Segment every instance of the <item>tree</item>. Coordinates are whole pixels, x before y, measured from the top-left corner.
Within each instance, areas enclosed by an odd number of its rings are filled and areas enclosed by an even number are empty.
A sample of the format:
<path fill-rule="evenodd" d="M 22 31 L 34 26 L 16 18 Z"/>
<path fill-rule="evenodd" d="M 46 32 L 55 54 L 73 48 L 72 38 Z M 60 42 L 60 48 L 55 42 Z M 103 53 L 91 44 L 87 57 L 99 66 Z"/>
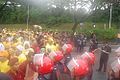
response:
<path fill-rule="evenodd" d="M 85 9 L 85 5 L 86 6 L 90 3 L 89 0 L 72 0 L 71 2 L 73 3 L 70 3 L 71 8 L 73 6 L 74 6 L 73 10 L 73 14 L 74 24 L 72 29 L 73 33 L 74 33 L 76 29 L 78 24 L 86 19 L 87 15 L 88 15 Z"/>
<path fill-rule="evenodd" d="M 73 14 L 72 18 L 73 16 L 73 22 L 74 24 L 72 30 L 74 34 L 75 31 L 77 26 L 80 22 L 84 21 L 88 14 L 87 13 L 85 7 L 90 4 L 90 1 L 88 0 L 52 0 L 51 5 L 55 5 L 57 9 L 59 12 L 59 14 L 62 14 L 63 11 L 69 10 L 70 12 L 68 13 Z"/>
<path fill-rule="evenodd" d="M 1 24 L 6 23 L 20 23 L 25 21 L 26 12 L 25 8 L 26 10 L 26 6 L 22 4 L 24 3 L 20 2 L 20 0 L 0 0 L 0 5 L 1 3 L 0 8 L 0 23 L 3 23 Z"/>
<path fill-rule="evenodd" d="M 107 22 L 108 23 L 110 12 L 110 8 L 112 3 L 113 10 L 112 17 L 113 15 L 112 22 L 113 22 L 118 24 L 119 20 L 119 16 L 120 12 L 119 14 L 120 7 L 119 9 L 120 1 L 120 0 L 90 0 L 92 4 L 91 8 L 92 12 L 92 16 L 91 14 L 92 20 L 94 22 L 99 22 L 97 21 L 102 22 L 101 21 L 106 23 Z M 97 17 L 97 20 L 96 19 Z"/>
<path fill-rule="evenodd" d="M 118 20 L 120 20 L 119 16 L 120 16 L 119 0 L 0 0 L 0 23 L 25 23 L 26 21 L 27 14 L 27 10 L 28 4 L 30 7 L 30 23 L 33 24 L 39 24 L 54 25 L 64 23 L 74 23 L 73 26 L 72 30 L 73 32 L 74 33 L 78 24 L 81 22 L 83 22 L 89 20 L 95 22 L 101 22 L 108 23 L 109 15 L 108 16 L 110 4 L 112 3 L 113 5 L 113 19 L 112 21 L 118 25 L 120 21 Z M 17 6 L 19 5 L 20 7 Z"/>

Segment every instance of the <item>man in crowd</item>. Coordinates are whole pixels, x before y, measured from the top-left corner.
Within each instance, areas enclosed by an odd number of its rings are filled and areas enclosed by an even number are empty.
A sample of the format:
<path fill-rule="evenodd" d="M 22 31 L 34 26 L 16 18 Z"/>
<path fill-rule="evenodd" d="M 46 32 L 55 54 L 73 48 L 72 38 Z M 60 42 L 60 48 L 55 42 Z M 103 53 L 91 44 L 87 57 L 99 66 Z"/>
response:
<path fill-rule="evenodd" d="M 90 46 L 89 51 L 91 52 L 98 48 L 98 43 L 95 33 L 92 33 L 91 35 L 90 42 Z"/>
<path fill-rule="evenodd" d="M 104 65 L 104 72 L 106 72 L 108 59 L 109 59 L 109 54 L 111 53 L 111 49 L 110 45 L 106 42 L 102 47 L 101 51 L 100 64 L 99 62 L 100 65 L 98 71 L 101 71 Z"/>

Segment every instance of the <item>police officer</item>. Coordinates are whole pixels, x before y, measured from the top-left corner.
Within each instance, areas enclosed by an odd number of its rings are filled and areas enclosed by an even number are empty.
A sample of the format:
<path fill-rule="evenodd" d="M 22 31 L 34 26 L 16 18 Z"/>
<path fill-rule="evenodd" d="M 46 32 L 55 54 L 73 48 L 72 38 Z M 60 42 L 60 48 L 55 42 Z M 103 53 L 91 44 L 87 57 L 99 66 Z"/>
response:
<path fill-rule="evenodd" d="M 104 72 L 106 72 L 108 59 L 109 59 L 109 55 L 111 52 L 111 47 L 110 46 L 106 41 L 105 46 L 104 44 L 101 50 L 101 55 L 100 60 L 99 67 L 98 71 L 101 71 L 104 65 Z"/>

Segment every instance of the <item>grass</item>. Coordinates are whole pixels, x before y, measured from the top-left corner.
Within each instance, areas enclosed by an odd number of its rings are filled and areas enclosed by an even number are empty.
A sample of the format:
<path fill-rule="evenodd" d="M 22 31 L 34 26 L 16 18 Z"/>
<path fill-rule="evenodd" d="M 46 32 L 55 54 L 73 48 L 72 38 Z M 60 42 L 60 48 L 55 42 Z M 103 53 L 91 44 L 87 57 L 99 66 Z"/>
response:
<path fill-rule="evenodd" d="M 23 24 L 2 24 L 1 23 L 0 28 L 6 28 L 12 30 L 25 29 L 27 28 L 27 25 Z"/>
<path fill-rule="evenodd" d="M 54 32 L 54 30 L 65 31 L 72 31 L 73 23 L 66 23 L 58 25 L 50 26 L 49 27 L 43 24 L 41 26 L 45 29 L 49 30 L 53 30 Z M 25 29 L 27 29 L 27 25 L 25 24 L 2 24 L 1 23 L 0 28 L 6 28 L 12 30 Z M 80 31 L 86 29 L 94 29 L 92 25 L 92 23 L 84 23 L 84 26 L 82 27 L 79 26 L 81 25 L 78 25 L 76 31 Z M 104 24 L 102 23 L 96 23 L 96 28 L 103 29 L 104 29 Z M 32 28 L 34 26 L 30 25 L 29 24 L 29 28 Z M 112 26 L 115 27 L 115 25 Z M 108 28 L 108 27 L 107 26 L 107 28 Z"/>

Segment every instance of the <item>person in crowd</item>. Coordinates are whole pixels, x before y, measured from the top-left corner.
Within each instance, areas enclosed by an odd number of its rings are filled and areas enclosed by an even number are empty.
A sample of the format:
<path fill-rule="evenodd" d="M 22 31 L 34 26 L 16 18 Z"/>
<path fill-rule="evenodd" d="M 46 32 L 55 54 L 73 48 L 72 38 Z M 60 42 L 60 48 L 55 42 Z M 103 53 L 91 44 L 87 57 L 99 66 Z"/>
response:
<path fill-rule="evenodd" d="M 5 56 L 0 56 L 0 72 L 6 73 L 7 72 L 10 70 L 10 66 L 8 64 L 9 61 L 8 58 L 4 57 Z"/>
<path fill-rule="evenodd" d="M 98 41 L 97 41 L 95 33 L 92 33 L 90 39 L 90 46 L 89 51 L 91 52 L 98 48 Z"/>
<path fill-rule="evenodd" d="M 32 61 L 32 57 L 34 53 L 33 51 L 30 51 L 27 56 L 27 60 L 20 64 L 18 68 L 17 79 L 18 80 L 33 80 L 34 78 L 34 73 L 36 70 L 36 69 Z"/>
<path fill-rule="evenodd" d="M 78 35 L 77 40 L 77 52 L 80 52 L 82 44 L 82 40 L 80 35 Z"/>
<path fill-rule="evenodd" d="M 81 44 L 80 45 L 80 49 L 82 53 L 86 44 L 86 38 L 84 34 L 82 32 L 80 35 Z"/>
<path fill-rule="evenodd" d="M 75 50 L 76 52 L 78 47 L 77 40 L 77 33 L 75 33 L 73 37 L 74 44 Z"/>
<path fill-rule="evenodd" d="M 106 72 L 107 68 L 107 65 L 110 53 L 111 53 L 111 47 L 110 46 L 106 41 L 105 44 L 102 46 L 100 59 L 98 71 L 101 71 L 104 66 L 104 70 L 102 71 Z"/>
<path fill-rule="evenodd" d="M 84 35 L 85 34 L 80 33 L 76 38 L 77 51 L 78 52 L 83 52 L 84 48 L 86 44 L 86 39 Z"/>
<path fill-rule="evenodd" d="M 92 33 L 90 37 L 92 39 L 96 39 L 96 34 L 94 33 Z"/>
<path fill-rule="evenodd" d="M 17 80 L 17 70 L 19 65 L 18 62 L 18 58 L 16 57 L 10 57 L 8 64 L 10 67 L 10 69 L 6 74 L 10 76 L 13 80 Z"/>
<path fill-rule="evenodd" d="M 0 51 L 1 51 L 5 50 L 5 46 L 4 45 L 1 40 L 0 42 Z"/>
<path fill-rule="evenodd" d="M 22 30 L 21 31 L 17 31 L 13 32 L 7 31 L 7 34 L 5 30 L 2 34 L 1 32 L 2 37 L 1 39 L 1 43 L 4 43 L 4 47 L 1 47 L 0 50 L 6 50 L 10 54 L 10 58 L 8 59 L 5 58 L 5 59 L 0 60 L 0 64 L 3 64 L 8 66 L 3 67 L 5 66 L 1 65 L 3 66 L 0 65 L 0 71 L 5 73 L 12 77 L 13 79 L 14 80 L 33 80 L 33 78 L 35 71 L 37 71 L 35 66 L 34 65 L 32 61 L 33 58 L 32 57 L 34 53 L 38 54 L 43 50 L 40 48 L 44 48 L 44 51 L 46 47 L 48 43 L 49 45 L 48 44 L 49 47 L 48 48 L 52 49 L 51 51 L 56 51 L 61 50 L 62 52 L 62 49 L 61 49 L 64 44 L 74 44 L 71 42 L 73 42 L 69 33 L 67 32 L 59 32 L 59 33 L 48 31 L 41 32 L 41 31 L 34 32 L 30 31 L 26 31 Z M 60 62 L 56 65 L 55 66 L 55 70 L 54 70 L 55 72 L 57 67 L 58 72 L 60 72 L 60 74 L 67 73 L 67 71 L 70 77 L 70 72 L 66 67 L 68 63 L 72 58 L 72 57 L 69 53 L 65 55 L 64 56 L 63 62 L 64 63 Z M 84 50 L 84 38 L 85 38 L 83 34 L 79 34 L 81 35 L 75 36 L 75 42 L 77 47 L 77 49 L 78 47 L 80 52 L 83 48 Z M 52 76 L 51 80 L 57 80 L 54 78 L 54 73 Z M 49 51 L 45 52 L 46 54 L 44 55 L 48 56 L 49 52 Z M 29 43 L 28 45 L 26 44 L 25 46 L 24 42 Z M 35 51 L 28 51 L 30 50 L 34 49 L 33 50 Z M 38 79 L 38 77 L 40 75 L 36 75 Z M 14 32 L 14 37 L 13 35 Z M 95 37 L 94 39 L 96 39 Z M 1 56 L 1 52 L 0 54 Z M 21 61 L 22 59 L 22 63 Z M 63 80 L 63 78 L 61 79 Z M 68 80 L 70 80 L 69 78 Z M 79 43 L 79 46 L 78 45 Z"/>

